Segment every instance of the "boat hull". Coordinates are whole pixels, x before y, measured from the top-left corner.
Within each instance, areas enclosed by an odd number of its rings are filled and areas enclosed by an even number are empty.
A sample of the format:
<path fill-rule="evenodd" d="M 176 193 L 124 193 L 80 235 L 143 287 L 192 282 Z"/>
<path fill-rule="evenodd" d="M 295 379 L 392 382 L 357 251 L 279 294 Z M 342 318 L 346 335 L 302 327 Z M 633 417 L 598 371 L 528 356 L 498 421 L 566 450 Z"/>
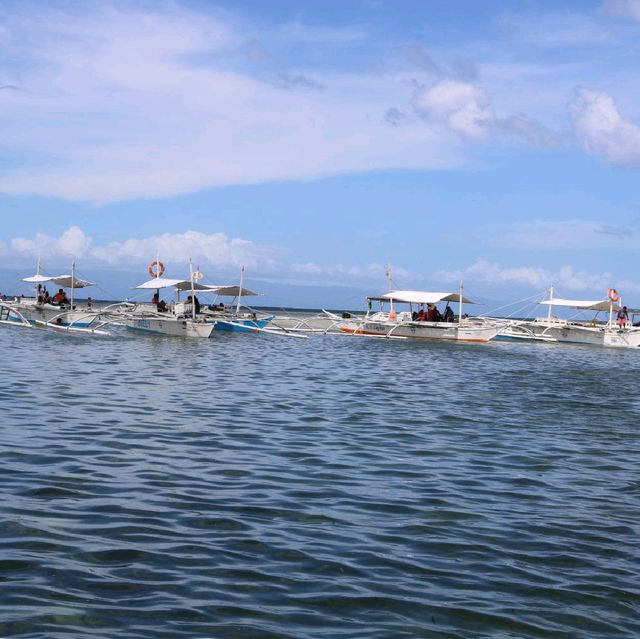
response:
<path fill-rule="evenodd" d="M 533 321 L 526 323 L 521 323 L 501 332 L 498 339 L 526 339 L 536 341 L 549 341 L 563 343 L 578 344 L 622 348 L 635 348 L 640 347 L 640 328 L 632 327 L 622 329 L 613 327 L 599 326 L 593 326 L 571 323 Z"/>
<path fill-rule="evenodd" d="M 21 303 L 9 303 L 5 302 L 5 307 L 17 311 L 25 320 L 31 324 L 44 323 L 53 323 L 59 326 L 72 326 L 80 328 L 85 328 L 90 326 L 97 314 L 87 310 L 66 310 L 59 307 L 44 305 L 46 306 L 36 306 L 35 304 Z M 21 323 L 19 317 L 9 313 L 5 320 L 12 322 Z"/>
<path fill-rule="evenodd" d="M 401 323 L 378 321 L 364 321 L 357 325 L 343 324 L 340 332 L 356 335 L 366 335 L 393 338 L 473 342 L 488 342 L 496 336 L 499 330 L 498 326 L 488 326 L 469 324 L 462 325 L 457 323 L 441 322 L 405 322 Z"/>
<path fill-rule="evenodd" d="M 196 323 L 185 319 L 159 318 L 135 318 L 127 321 L 126 328 L 131 331 L 141 333 L 179 337 L 200 338 L 209 338 L 214 330 L 214 325 L 209 323 Z"/>
<path fill-rule="evenodd" d="M 222 331 L 246 333 L 259 333 L 261 329 L 265 328 L 273 318 L 273 316 L 258 319 L 254 319 L 241 317 L 235 317 L 221 317 L 215 319 L 214 330 L 218 331 Z"/>

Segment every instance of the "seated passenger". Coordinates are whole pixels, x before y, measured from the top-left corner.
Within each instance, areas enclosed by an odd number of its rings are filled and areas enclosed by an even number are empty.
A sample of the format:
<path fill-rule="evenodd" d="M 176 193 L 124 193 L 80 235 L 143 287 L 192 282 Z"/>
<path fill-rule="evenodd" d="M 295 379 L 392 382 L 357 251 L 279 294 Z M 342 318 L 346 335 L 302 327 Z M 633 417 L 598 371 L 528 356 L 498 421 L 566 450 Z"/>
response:
<path fill-rule="evenodd" d="M 151 303 L 156 306 L 157 306 L 160 300 L 159 299 L 159 293 L 157 292 L 153 295 Z"/>
<path fill-rule="evenodd" d="M 441 321 L 442 317 L 440 313 L 435 304 L 429 305 L 429 309 L 427 313 L 427 321 L 437 322 Z"/>
<path fill-rule="evenodd" d="M 166 312 L 167 310 L 167 306 L 165 301 L 163 300 L 159 300 L 159 301 L 157 304 L 157 308 L 158 312 Z"/>
<path fill-rule="evenodd" d="M 454 320 L 454 314 L 449 304 L 447 304 L 443 315 L 443 321 L 449 322 L 453 322 Z"/>
<path fill-rule="evenodd" d="M 425 312 L 424 307 L 421 307 L 419 312 L 418 315 L 418 320 L 420 321 L 424 321 L 426 320 L 426 316 Z"/>
<path fill-rule="evenodd" d="M 69 302 L 67 298 L 65 293 L 61 287 L 58 292 L 54 295 L 53 299 L 53 303 L 57 305 L 61 305 L 70 303 Z"/>

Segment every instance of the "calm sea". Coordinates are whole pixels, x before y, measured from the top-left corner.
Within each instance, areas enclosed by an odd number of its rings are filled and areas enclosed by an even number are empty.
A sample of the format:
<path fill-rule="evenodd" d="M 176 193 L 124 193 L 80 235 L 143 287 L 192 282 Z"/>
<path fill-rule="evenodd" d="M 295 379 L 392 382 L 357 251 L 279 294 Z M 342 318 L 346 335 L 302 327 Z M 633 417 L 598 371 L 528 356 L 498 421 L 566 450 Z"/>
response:
<path fill-rule="evenodd" d="M 0 384 L 0 637 L 46 638 L 333 638 L 636 638 L 640 636 L 640 352 L 545 344 L 419 344 L 330 336 L 301 339 L 223 334 L 207 341 L 121 335 L 107 340 L 63 336 L 1 327 L 3 362 Z"/>

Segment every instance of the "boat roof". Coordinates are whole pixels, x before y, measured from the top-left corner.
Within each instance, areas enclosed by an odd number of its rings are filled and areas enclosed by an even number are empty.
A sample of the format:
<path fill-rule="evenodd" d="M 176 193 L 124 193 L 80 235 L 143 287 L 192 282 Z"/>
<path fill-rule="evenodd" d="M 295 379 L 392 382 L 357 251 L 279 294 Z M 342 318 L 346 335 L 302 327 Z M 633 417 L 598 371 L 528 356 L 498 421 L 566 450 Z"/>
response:
<path fill-rule="evenodd" d="M 160 277 L 155 277 L 135 287 L 135 289 L 150 290 L 165 288 L 174 288 L 180 291 L 188 291 L 193 290 L 201 292 L 208 292 L 223 296 L 239 297 L 241 291 L 242 296 L 256 296 L 258 294 L 245 287 L 240 288 L 236 285 L 228 286 L 201 284 L 197 282 L 192 283 L 190 279 L 182 280 Z"/>
<path fill-rule="evenodd" d="M 575 300 L 559 298 L 553 298 L 539 302 L 540 304 L 550 306 L 568 307 L 583 310 L 605 311 L 609 311 L 612 303 L 608 300 Z M 613 306 L 617 309 L 617 304 Z"/>
<path fill-rule="evenodd" d="M 174 279 L 161 277 L 155 277 L 133 288 L 138 289 L 148 290 L 175 287 L 184 282 L 185 280 Z"/>
<path fill-rule="evenodd" d="M 237 285 L 233 285 L 229 286 L 213 286 L 209 287 L 210 292 L 217 294 L 215 295 L 235 297 L 242 296 L 255 296 L 259 295 L 259 294 L 247 288 L 243 287 L 241 288 Z"/>
<path fill-rule="evenodd" d="M 423 304 L 434 304 L 445 301 L 448 302 L 460 302 L 460 293 L 434 292 L 403 290 L 389 292 L 379 296 L 371 296 L 367 298 L 373 301 L 389 301 L 410 303 Z M 474 302 L 462 295 L 462 303 L 474 304 Z"/>
<path fill-rule="evenodd" d="M 52 282 L 61 287 L 68 288 L 82 288 L 94 285 L 93 283 L 88 281 L 77 278 L 74 278 L 70 275 L 46 276 L 38 274 L 28 277 L 22 279 L 23 282 L 34 283 L 39 283 Z"/>

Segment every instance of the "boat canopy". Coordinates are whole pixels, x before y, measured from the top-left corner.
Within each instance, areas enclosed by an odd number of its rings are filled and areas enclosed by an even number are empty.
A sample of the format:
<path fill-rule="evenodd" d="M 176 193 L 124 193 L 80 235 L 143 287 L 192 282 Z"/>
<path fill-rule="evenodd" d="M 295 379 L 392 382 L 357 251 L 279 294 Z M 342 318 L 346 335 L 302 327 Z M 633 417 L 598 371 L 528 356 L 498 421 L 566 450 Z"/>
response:
<path fill-rule="evenodd" d="M 167 278 L 159 277 L 155 277 L 133 288 L 138 289 L 149 290 L 173 287 L 178 287 L 178 285 L 182 284 L 186 281 L 182 280 Z M 189 289 L 190 287 L 190 281 L 186 280 L 189 283 Z"/>
<path fill-rule="evenodd" d="M 238 297 L 242 292 L 242 296 L 257 296 L 258 294 L 245 287 L 240 288 L 238 285 L 227 286 L 211 285 L 201 284 L 197 282 L 192 283 L 190 279 L 182 280 L 159 277 L 155 277 L 135 287 L 135 289 L 152 290 L 172 287 L 180 291 L 188 291 L 193 290 L 201 292 L 209 292 L 218 295 L 225 296 Z"/>
<path fill-rule="evenodd" d="M 369 300 L 376 301 L 389 301 L 420 304 L 436 304 L 443 301 L 450 302 L 459 302 L 461 298 L 460 293 L 431 292 L 417 291 L 401 290 L 399 291 L 392 291 L 383 295 L 379 296 L 368 297 Z M 473 304 L 474 302 L 462 295 L 462 302 L 466 304 Z"/>
<path fill-rule="evenodd" d="M 45 276 L 38 274 L 22 279 L 22 281 L 30 283 L 39 283 L 52 282 L 59 286 L 67 288 L 82 288 L 94 285 L 91 282 L 73 277 L 71 275 Z"/>
<path fill-rule="evenodd" d="M 189 291 L 193 290 L 198 291 L 209 291 L 211 287 L 194 281 L 192 286 L 191 280 L 184 280 L 176 284 L 175 288 L 180 291 Z"/>
<path fill-rule="evenodd" d="M 209 291 L 217 295 L 224 296 L 236 297 L 240 296 L 255 296 L 260 295 L 247 288 L 243 287 L 241 288 L 237 285 L 232 285 L 230 286 L 212 286 L 208 288 Z"/>
<path fill-rule="evenodd" d="M 553 299 L 544 300 L 538 303 L 543 305 L 565 307 L 573 308 L 583 310 L 606 311 L 610 310 L 612 303 L 608 300 L 598 300 L 594 301 L 584 300 L 574 300 L 559 298 L 551 298 Z M 617 309 L 617 304 L 613 306 Z"/>

